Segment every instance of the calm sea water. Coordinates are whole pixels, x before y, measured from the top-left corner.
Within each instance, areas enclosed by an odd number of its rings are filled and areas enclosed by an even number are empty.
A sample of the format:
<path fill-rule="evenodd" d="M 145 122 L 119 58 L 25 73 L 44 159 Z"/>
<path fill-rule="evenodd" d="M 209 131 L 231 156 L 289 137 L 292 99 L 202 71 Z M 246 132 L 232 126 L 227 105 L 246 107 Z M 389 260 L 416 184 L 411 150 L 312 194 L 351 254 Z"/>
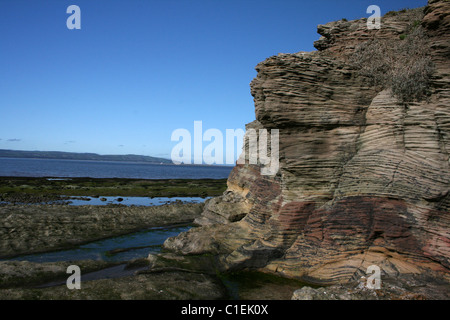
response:
<path fill-rule="evenodd" d="M 80 177 L 103 178 L 125 178 L 148 179 L 197 179 L 204 178 L 217 179 L 228 178 L 233 167 L 221 166 L 199 166 L 150 164 L 127 162 L 85 161 L 75 160 L 34 159 L 16 158 L 0 158 L 0 176 L 42 177 Z"/>

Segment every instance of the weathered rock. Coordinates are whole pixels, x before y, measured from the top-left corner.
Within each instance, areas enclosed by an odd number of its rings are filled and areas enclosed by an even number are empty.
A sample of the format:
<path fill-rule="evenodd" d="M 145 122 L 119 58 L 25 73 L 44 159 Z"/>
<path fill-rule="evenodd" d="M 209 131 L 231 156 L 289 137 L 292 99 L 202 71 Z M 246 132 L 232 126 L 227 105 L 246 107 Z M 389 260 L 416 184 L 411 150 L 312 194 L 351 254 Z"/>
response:
<path fill-rule="evenodd" d="M 162 273 L 145 274 L 113 279 L 105 279 L 90 281 L 85 281 L 81 283 L 81 290 L 70 290 L 64 285 L 53 287 L 38 289 L 26 288 L 0 289 L 0 300 L 52 300 L 56 299 L 61 300 L 194 300 L 198 299 L 205 300 L 224 299 L 226 296 L 226 291 L 222 284 L 214 277 L 204 274 L 184 272 L 164 272 Z"/>
<path fill-rule="evenodd" d="M 83 260 L 83 261 L 39 263 L 24 261 L 0 261 L 0 288 L 29 288 L 49 282 L 57 280 L 66 280 L 69 275 L 67 273 L 67 267 L 74 264 L 75 264 L 81 268 L 83 274 L 103 269 L 118 264 L 117 262 L 112 262 L 88 260 Z"/>
<path fill-rule="evenodd" d="M 356 46 L 362 42 L 375 38 L 380 39 L 398 39 L 400 35 L 404 33 L 407 25 L 416 20 L 420 20 L 423 12 L 423 7 L 410 10 L 402 10 L 398 12 L 390 12 L 381 17 L 381 29 L 367 29 L 367 19 L 363 18 L 358 20 L 347 21 L 343 20 L 331 22 L 317 27 L 317 32 L 321 35 L 320 39 L 314 42 L 314 47 L 320 51 L 326 51 L 335 55 L 340 55 L 341 58 L 354 50 Z"/>
<path fill-rule="evenodd" d="M 448 282 L 438 279 L 416 276 L 405 275 L 395 279 L 387 279 L 382 281 L 379 289 L 369 288 L 363 283 L 356 284 L 355 282 L 344 284 L 334 285 L 326 287 L 314 288 L 306 286 L 294 291 L 291 299 L 294 300 L 425 300 L 429 299 L 440 300 L 446 300 L 450 299 L 450 293 L 448 290 Z"/>
<path fill-rule="evenodd" d="M 199 216 L 203 209 L 204 203 L 188 203 L 147 207 L 105 206 L 75 206 L 53 205 L 8 205 L 0 207 L 0 258 L 15 256 L 19 255 L 64 249 L 85 243 L 109 237 L 117 236 L 141 230 L 147 228 L 191 223 Z"/>
<path fill-rule="evenodd" d="M 373 264 L 378 265 L 388 275 L 393 277 L 404 274 L 435 275 L 450 279 L 450 167 L 449 160 L 450 140 L 450 94 L 449 59 L 450 3 L 445 1 L 429 1 L 422 23 L 433 45 L 429 51 L 436 67 L 431 82 L 431 95 L 427 101 L 401 105 L 392 97 L 390 91 L 368 86 L 348 62 L 348 57 L 357 44 L 372 38 L 398 39 L 422 9 L 391 14 L 383 17 L 381 30 L 367 30 L 365 19 L 348 22 L 342 21 L 319 26 L 319 33 L 324 36 L 315 44 L 319 51 L 309 53 L 283 54 L 271 57 L 257 65 L 258 76 L 251 82 L 251 92 L 254 97 L 256 121 L 251 124 L 251 128 L 280 129 L 280 171 L 274 176 L 261 175 L 261 166 L 257 164 L 237 164 L 230 175 L 227 190 L 223 196 L 209 201 L 202 216 L 196 221 L 203 226 L 166 241 L 165 248 L 183 254 L 215 253 L 219 268 L 226 270 L 246 268 L 263 268 L 286 276 L 300 278 L 317 283 L 332 284 L 350 281 Z"/>

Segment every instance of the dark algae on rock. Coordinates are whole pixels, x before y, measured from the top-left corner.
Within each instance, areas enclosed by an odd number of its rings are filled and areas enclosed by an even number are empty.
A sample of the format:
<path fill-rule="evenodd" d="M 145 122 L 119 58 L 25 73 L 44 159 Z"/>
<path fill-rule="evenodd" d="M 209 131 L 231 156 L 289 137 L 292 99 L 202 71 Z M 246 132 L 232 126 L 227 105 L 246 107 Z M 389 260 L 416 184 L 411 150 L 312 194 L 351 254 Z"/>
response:
<path fill-rule="evenodd" d="M 119 196 L 124 197 L 128 196 L 151 197 L 169 197 L 173 196 L 182 197 L 190 197 L 197 196 L 204 197 L 221 195 L 226 188 L 226 179 L 134 179 L 112 178 L 60 178 L 44 177 L 40 178 L 26 177 L 0 177 L 0 202 L 35 203 L 47 202 L 57 200 L 67 200 L 69 196 Z"/>

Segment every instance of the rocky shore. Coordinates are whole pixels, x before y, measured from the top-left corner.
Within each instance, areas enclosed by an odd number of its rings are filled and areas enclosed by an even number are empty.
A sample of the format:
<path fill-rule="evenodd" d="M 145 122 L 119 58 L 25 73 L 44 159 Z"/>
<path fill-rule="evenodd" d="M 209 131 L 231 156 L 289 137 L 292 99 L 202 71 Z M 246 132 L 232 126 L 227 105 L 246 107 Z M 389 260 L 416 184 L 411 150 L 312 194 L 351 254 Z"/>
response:
<path fill-rule="evenodd" d="M 96 240 L 115 237 L 154 227 L 189 225 L 198 225 L 195 220 L 200 218 L 206 203 L 186 203 L 178 202 L 155 206 L 95 205 L 71 206 L 64 204 L 56 205 L 40 204 L 46 195 L 33 195 L 34 191 L 42 186 L 31 183 L 25 187 L 27 192 L 18 192 L 9 198 L 25 204 L 4 204 L 0 206 L 0 260 L 0 300 L 90 300 L 129 299 L 136 300 L 149 299 L 154 300 L 191 299 L 290 299 L 293 291 L 303 284 L 297 280 L 291 280 L 258 273 L 232 275 L 222 274 L 215 266 L 214 257 L 207 255 L 178 256 L 167 253 L 165 257 L 152 255 L 148 257 L 126 261 L 75 260 L 56 262 L 36 262 L 9 260 L 20 255 L 45 253 L 74 248 Z M 82 290 L 69 290 L 64 283 L 68 277 L 67 268 L 70 264 L 80 266 Z M 122 181 L 121 187 L 108 180 L 114 191 L 107 194 L 118 196 L 123 195 L 121 188 L 129 191 L 130 187 Z M 207 192 L 208 187 L 215 184 L 219 186 L 222 181 L 207 181 L 205 186 L 200 179 L 196 184 L 198 189 Z M 61 199 L 62 195 L 55 192 L 44 199 L 51 201 Z M 69 181 L 57 180 L 60 187 L 71 185 Z M 20 178 L 20 180 L 37 183 L 35 178 Z M 83 195 L 90 195 L 88 190 L 82 190 Z M 159 196 L 167 195 L 159 189 Z M 111 270 L 120 269 L 111 276 Z M 105 184 L 97 181 L 103 189 Z M 120 251 L 128 249 L 120 247 Z"/>
<path fill-rule="evenodd" d="M 133 262 L 128 262 L 126 267 L 131 268 L 131 275 L 114 278 L 101 278 L 88 281 L 83 281 L 83 276 L 96 271 L 102 272 L 108 268 L 118 264 L 99 261 L 79 261 L 52 263 L 37 263 L 12 261 L 10 262 L 0 262 L 0 300 L 138 300 L 211 299 L 222 299 L 227 296 L 226 289 L 216 277 L 206 274 L 177 271 L 172 271 L 144 274 L 139 274 L 138 271 L 133 272 Z M 66 271 L 67 267 L 73 264 L 78 265 L 82 271 L 80 290 L 69 290 L 65 284 L 68 275 Z M 50 282 L 54 282 L 59 280 L 62 284 L 49 287 L 39 288 L 39 286 Z M 141 268 L 149 262 L 144 258 L 145 262 L 140 261 Z"/>
<path fill-rule="evenodd" d="M 75 190 L 76 195 L 98 196 L 99 193 L 111 196 L 140 196 L 144 195 L 173 196 L 175 190 L 179 190 L 179 196 L 186 196 L 185 189 L 191 195 L 212 196 L 218 188 L 223 188 L 223 180 L 184 180 L 153 181 L 118 179 L 92 179 L 86 178 L 74 179 L 8 178 L 2 177 L 0 187 L 4 192 L 1 199 L 5 202 L 0 207 L 0 260 L 0 300 L 67 299 L 210 299 L 223 298 L 226 294 L 226 289 L 216 277 L 212 275 L 179 271 L 137 275 L 138 272 L 148 268 L 150 262 L 146 259 L 115 262 L 92 260 L 36 263 L 36 262 L 8 260 L 22 255 L 51 252 L 74 248 L 93 241 L 125 235 L 155 227 L 169 227 L 193 224 L 203 211 L 204 203 L 184 203 L 180 201 L 155 206 L 95 205 L 71 206 L 64 204 L 38 204 L 63 199 L 68 200 L 67 190 Z M 68 290 L 65 283 L 68 276 L 66 270 L 69 265 L 78 265 L 82 272 L 83 291 Z M 121 266 L 126 270 L 111 278 L 108 269 Z M 89 278 L 92 273 L 96 273 L 94 279 L 83 281 L 84 277 Z"/>
<path fill-rule="evenodd" d="M 226 190 L 226 179 L 136 179 L 114 178 L 86 178 L 22 177 L 0 177 L 0 203 L 5 202 L 19 204 L 39 204 L 62 200 L 68 200 L 73 196 L 86 196 L 99 197 L 108 196 L 135 197 L 203 197 L 219 196 Z"/>
<path fill-rule="evenodd" d="M 232 274 L 222 273 L 216 266 L 215 257 L 210 255 L 198 255 L 180 256 L 176 254 L 166 253 L 128 261 L 76 260 L 43 263 L 9 260 L 7 258 L 25 254 L 50 252 L 77 247 L 78 245 L 106 237 L 114 237 L 150 227 L 186 224 L 195 224 L 195 219 L 199 218 L 204 207 L 204 203 L 179 203 L 167 205 L 144 207 L 108 206 L 27 205 L 8 205 L 0 207 L 0 220 L 2 224 L 0 231 L 0 252 L 3 259 L 0 263 L 0 300 L 93 300 L 125 299 L 138 300 L 146 299 L 157 300 L 186 299 L 190 300 L 241 299 L 290 299 L 293 291 L 304 285 L 300 281 L 287 279 L 257 272 Z M 82 290 L 69 290 L 64 283 L 69 275 L 65 272 L 70 265 L 80 266 Z M 112 276 L 110 272 L 111 268 L 122 268 L 120 272 Z"/>
<path fill-rule="evenodd" d="M 82 206 L 76 207 L 64 205 L 8 205 L 0 207 L 0 220 L 2 224 L 0 231 L 0 258 L 6 258 L 19 255 L 52 251 L 70 248 L 84 243 L 134 232 L 152 227 L 157 227 L 186 224 L 190 224 L 202 213 L 204 203 L 186 203 L 146 207 L 142 206 L 137 207 L 115 206 Z"/>
<path fill-rule="evenodd" d="M 0 293 L 2 299 L 172 299 L 222 299 L 234 297 L 232 290 L 246 281 L 237 282 L 239 272 L 256 273 L 250 282 L 264 284 L 247 292 L 241 288 L 239 298 L 315 300 L 387 299 L 450 299 L 450 161 L 450 85 L 449 55 L 450 1 L 430 0 L 425 8 L 389 13 L 383 17 L 381 30 L 367 30 L 367 19 L 333 22 L 317 27 L 321 38 L 314 43 L 318 51 L 307 53 L 303 52 L 273 56 L 257 65 L 258 76 L 251 82 L 251 92 L 254 98 L 256 119 L 246 129 L 279 129 L 280 170 L 274 175 L 261 175 L 264 164 L 238 164 L 229 175 L 225 192 L 203 204 L 182 204 L 148 208 L 41 206 L 6 205 L 0 208 L 1 232 L 0 255 L 6 257 L 21 253 L 51 250 L 151 226 L 194 222 L 195 227 L 165 241 L 161 253 L 149 255 L 141 269 L 132 276 L 91 281 L 82 284 L 84 290 L 68 290 L 63 286 L 41 289 L 16 287 L 11 279 Z M 419 28 L 429 44 L 425 51 L 434 64 L 426 99 L 418 101 L 400 102 L 390 89 L 367 84 L 367 79 L 349 61 L 359 44 L 386 40 L 397 46 L 411 35 L 414 28 Z M 368 288 L 369 268 L 373 266 L 379 269 L 380 287 Z M 3 262 L 7 280 L 15 268 L 37 270 L 44 267 L 25 263 L 22 267 Z M 50 264 L 44 270 L 55 268 L 58 275 L 62 266 Z M 248 138 L 243 145 L 248 150 Z"/>

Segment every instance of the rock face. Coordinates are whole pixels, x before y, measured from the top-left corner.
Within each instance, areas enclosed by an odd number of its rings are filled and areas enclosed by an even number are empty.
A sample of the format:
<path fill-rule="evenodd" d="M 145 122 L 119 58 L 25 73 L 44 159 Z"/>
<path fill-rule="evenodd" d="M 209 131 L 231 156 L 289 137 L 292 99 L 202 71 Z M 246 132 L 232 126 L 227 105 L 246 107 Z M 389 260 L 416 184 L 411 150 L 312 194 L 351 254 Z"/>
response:
<path fill-rule="evenodd" d="M 314 43 L 318 50 L 310 53 L 281 54 L 271 57 L 257 65 L 258 76 L 251 82 L 251 92 L 254 97 L 256 120 L 246 128 L 279 129 L 280 169 L 274 176 L 261 175 L 261 164 L 237 164 L 228 179 L 228 188 L 224 195 L 208 202 L 201 217 L 196 220 L 201 226 L 166 241 L 165 248 L 183 254 L 215 254 L 219 268 L 226 270 L 257 268 L 318 283 L 329 284 L 344 283 L 360 277 L 370 265 L 380 266 L 383 275 L 395 276 L 401 274 L 431 274 L 449 279 L 450 261 L 450 168 L 449 161 L 450 139 L 450 45 L 450 3 L 446 1 L 430 1 L 421 18 L 421 23 L 432 43 L 430 54 L 436 67 L 431 82 L 431 96 L 425 101 L 400 105 L 389 91 L 368 86 L 348 62 L 348 57 L 357 44 L 373 38 L 399 38 L 411 22 L 409 16 L 401 12 L 383 17 L 381 30 L 367 30 L 366 19 L 334 22 L 317 27 L 322 38 Z"/>

